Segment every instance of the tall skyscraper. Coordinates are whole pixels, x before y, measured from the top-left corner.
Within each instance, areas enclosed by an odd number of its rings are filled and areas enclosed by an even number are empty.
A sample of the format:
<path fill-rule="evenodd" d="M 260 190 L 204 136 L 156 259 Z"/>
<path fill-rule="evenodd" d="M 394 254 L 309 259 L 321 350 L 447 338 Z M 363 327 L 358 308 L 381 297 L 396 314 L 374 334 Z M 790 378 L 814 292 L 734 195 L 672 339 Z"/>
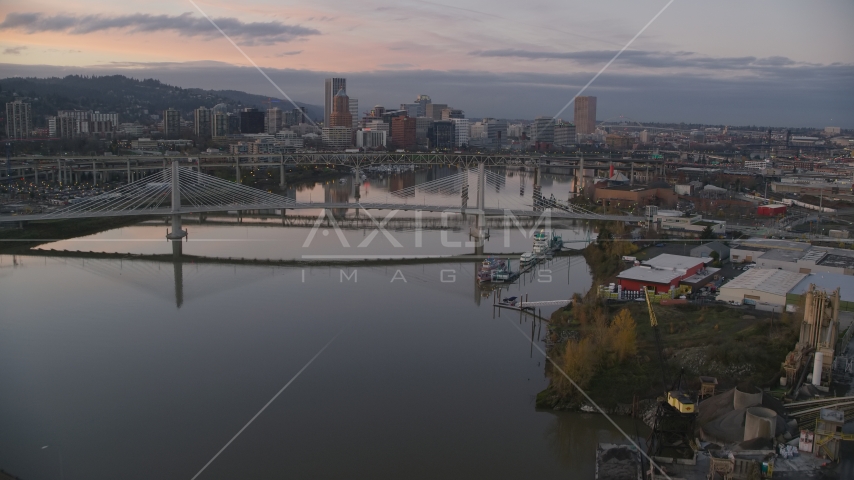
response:
<path fill-rule="evenodd" d="M 448 104 L 441 104 L 427 103 L 426 106 L 426 111 L 425 116 L 431 118 L 436 121 L 442 121 L 442 110 L 448 108 Z"/>
<path fill-rule="evenodd" d="M 327 78 L 325 81 L 324 106 L 324 126 L 329 126 L 330 118 L 332 111 L 333 101 L 334 97 L 340 90 L 344 90 L 346 92 L 346 78 Z"/>
<path fill-rule="evenodd" d="M 449 120 L 447 121 L 440 121 L 434 122 L 430 131 L 430 144 L 431 148 L 444 149 L 450 149 L 455 147 L 455 137 L 454 132 L 455 124 Z"/>
<path fill-rule="evenodd" d="M 229 128 L 229 120 L 230 114 L 224 111 L 220 111 L 214 110 L 211 119 L 211 128 L 210 135 L 215 138 L 222 137 L 226 137 L 230 133 Z"/>
<path fill-rule="evenodd" d="M 265 118 L 265 133 L 274 135 L 280 131 L 284 124 L 284 111 L 277 107 L 275 107 L 267 110 Z"/>
<path fill-rule="evenodd" d="M 580 96 L 575 98 L 574 107 L 574 122 L 576 126 L 576 134 L 587 135 L 595 133 L 596 127 L 596 113 L 597 97 L 589 96 Z"/>
<path fill-rule="evenodd" d="M 265 113 L 259 111 L 255 108 L 245 108 L 244 111 L 240 112 L 240 133 L 263 133 L 265 130 Z"/>
<path fill-rule="evenodd" d="M 200 107 L 194 110 L 194 132 L 196 137 L 204 138 L 212 136 L 212 111 L 205 107 Z"/>
<path fill-rule="evenodd" d="M 453 118 L 449 120 L 454 123 L 454 129 L 455 139 L 454 141 L 455 147 L 461 147 L 469 144 L 469 120 L 464 118 Z"/>
<path fill-rule="evenodd" d="M 359 115 L 358 99 L 352 97 L 348 97 L 349 109 L 350 114 L 351 118 L 352 127 L 356 127 L 361 118 L 360 113 Z"/>
<path fill-rule="evenodd" d="M 352 128 L 352 118 L 349 107 L 349 99 L 344 90 L 340 89 L 333 99 L 333 107 L 328 124 L 324 125 L 330 127 L 343 127 Z"/>
<path fill-rule="evenodd" d="M 410 150 L 414 148 L 416 144 L 416 119 L 408 116 L 398 116 L 391 119 L 391 143 L 394 149 L 406 149 Z"/>
<path fill-rule="evenodd" d="M 7 138 L 14 139 L 23 139 L 30 138 L 32 130 L 31 104 L 17 100 L 12 102 L 6 103 L 6 132 Z"/>
<path fill-rule="evenodd" d="M 422 106 L 418 103 L 412 103 L 408 104 L 404 103 L 400 105 L 400 110 L 405 110 L 408 116 L 413 117 L 422 117 L 425 115 L 419 115 Z"/>
<path fill-rule="evenodd" d="M 163 132 L 166 138 L 171 139 L 175 139 L 180 138 L 180 111 L 170 108 L 163 112 Z"/>
<path fill-rule="evenodd" d="M 419 105 L 416 116 L 421 117 L 427 116 L 427 105 L 433 102 L 428 95 L 420 94 L 416 99 L 415 103 Z"/>

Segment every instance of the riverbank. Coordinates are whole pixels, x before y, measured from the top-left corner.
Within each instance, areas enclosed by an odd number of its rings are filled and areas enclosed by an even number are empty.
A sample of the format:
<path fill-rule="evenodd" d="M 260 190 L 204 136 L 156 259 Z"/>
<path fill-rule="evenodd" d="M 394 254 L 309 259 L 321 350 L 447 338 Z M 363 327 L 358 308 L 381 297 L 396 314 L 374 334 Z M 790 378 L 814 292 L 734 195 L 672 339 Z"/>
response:
<path fill-rule="evenodd" d="M 780 364 L 797 339 L 797 321 L 789 317 L 720 305 L 708 306 L 683 305 L 677 306 L 654 305 L 654 309 L 659 322 L 666 377 L 669 384 L 682 369 L 689 390 L 699 390 L 699 375 L 712 376 L 718 379 L 720 391 L 731 388 L 743 382 L 750 382 L 758 386 L 771 387 L 779 380 Z M 608 305 L 607 315 L 613 315 L 617 310 L 627 309 L 637 321 L 637 354 L 632 361 L 601 368 L 585 389 L 592 398 L 606 406 L 613 407 L 621 403 L 630 403 L 635 396 L 642 398 L 654 398 L 664 391 L 661 366 L 658 360 L 654 331 L 649 323 L 646 304 L 641 302 L 623 302 Z M 586 328 L 565 315 L 552 322 L 556 338 L 572 338 L 573 332 L 582 331 Z M 581 406 L 577 399 L 558 397 L 547 389 L 541 400 L 541 406 L 556 406 L 563 410 Z"/>
<path fill-rule="evenodd" d="M 653 329 L 650 324 L 648 308 L 645 302 L 603 300 L 597 296 L 597 286 L 620 271 L 621 265 L 616 256 L 622 248 L 610 245 L 629 242 L 606 242 L 600 237 L 600 241 L 584 250 L 584 254 L 594 274 L 593 286 L 585 296 L 577 295 L 575 304 L 553 312 L 550 323 L 548 356 L 564 369 L 572 367 L 569 355 L 579 355 L 578 350 L 587 341 L 587 349 L 578 361 L 590 366 L 581 375 L 579 383 L 588 395 L 609 413 L 624 413 L 635 399 L 654 399 L 668 389 L 680 371 L 684 371 L 684 380 L 689 390 L 699 390 L 699 375 L 717 377 L 720 391 L 747 381 L 767 388 L 779 384 L 780 364 L 797 340 L 797 319 L 791 314 L 776 314 L 720 304 L 663 306 L 658 304 L 653 306 L 658 320 L 664 364 L 663 372 Z M 583 410 L 590 407 L 574 387 L 569 388 L 554 368 L 547 366 L 547 375 L 553 380 L 537 397 L 537 408 L 563 410 Z M 621 362 L 604 350 L 611 348 L 604 339 L 617 314 L 628 315 L 634 322 L 634 352 Z"/>
<path fill-rule="evenodd" d="M 91 235 L 107 230 L 129 226 L 140 222 L 151 217 L 136 216 L 114 217 L 92 218 L 29 222 L 22 228 L 0 228 L 0 253 L 7 254 L 22 254 L 39 245 L 56 241 Z"/>

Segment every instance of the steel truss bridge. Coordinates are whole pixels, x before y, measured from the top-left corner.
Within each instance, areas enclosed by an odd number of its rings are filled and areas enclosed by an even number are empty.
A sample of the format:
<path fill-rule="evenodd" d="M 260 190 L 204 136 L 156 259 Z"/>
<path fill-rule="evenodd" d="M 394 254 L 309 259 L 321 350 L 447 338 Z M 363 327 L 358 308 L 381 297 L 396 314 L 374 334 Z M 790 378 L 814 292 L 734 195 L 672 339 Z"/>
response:
<path fill-rule="evenodd" d="M 633 159 L 598 157 L 563 157 L 525 154 L 413 153 L 384 153 L 304 153 L 282 154 L 204 154 L 189 156 L 144 155 L 107 157 L 85 156 L 13 157 L 0 170 L 0 180 L 7 181 L 12 178 L 33 178 L 36 182 L 47 178 L 64 183 L 82 182 L 83 177 L 90 178 L 93 183 L 105 182 L 108 176 L 125 176 L 128 183 L 159 170 L 166 169 L 175 159 L 201 170 L 220 168 L 234 168 L 238 182 L 243 168 L 279 168 L 281 173 L 280 179 L 283 186 L 285 168 L 297 166 L 342 166 L 356 168 L 365 168 L 378 165 L 450 165 L 470 168 L 479 165 L 490 167 L 561 167 L 571 170 L 608 170 L 613 165 L 614 169 L 658 172 L 665 167 L 662 159 Z"/>

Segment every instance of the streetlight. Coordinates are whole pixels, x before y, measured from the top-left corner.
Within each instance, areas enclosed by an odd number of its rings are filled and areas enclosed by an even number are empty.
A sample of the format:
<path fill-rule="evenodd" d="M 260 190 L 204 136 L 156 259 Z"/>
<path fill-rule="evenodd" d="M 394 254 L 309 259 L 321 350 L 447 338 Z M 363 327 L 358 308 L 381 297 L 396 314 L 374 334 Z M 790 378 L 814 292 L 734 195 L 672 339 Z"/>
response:
<path fill-rule="evenodd" d="M 60 466 L 60 479 L 62 480 L 64 479 L 63 464 L 61 450 L 61 449 L 57 444 L 56 449 L 58 453 Z M 40 448 L 44 450 L 48 449 L 51 445 L 45 445 Z"/>

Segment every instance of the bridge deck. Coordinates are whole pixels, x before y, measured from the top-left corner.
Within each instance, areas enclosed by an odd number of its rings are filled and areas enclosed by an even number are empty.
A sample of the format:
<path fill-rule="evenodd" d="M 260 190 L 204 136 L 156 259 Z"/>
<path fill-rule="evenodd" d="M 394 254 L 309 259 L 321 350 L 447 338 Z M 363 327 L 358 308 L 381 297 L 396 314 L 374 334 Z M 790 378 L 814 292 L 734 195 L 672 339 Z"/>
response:
<path fill-rule="evenodd" d="M 182 214 L 190 214 L 214 212 L 265 210 L 284 209 L 288 210 L 333 209 L 386 210 L 435 212 L 472 215 L 528 217 L 547 216 L 554 219 L 570 219 L 635 222 L 643 221 L 643 217 L 624 215 L 605 215 L 559 211 L 534 211 L 495 209 L 489 208 L 482 210 L 471 208 L 463 210 L 459 207 L 419 205 L 363 203 L 282 203 L 278 204 L 232 205 L 197 207 L 182 207 L 178 213 Z M 163 208 L 127 211 L 79 212 L 56 215 L 52 214 L 4 215 L 0 216 L 0 222 L 18 222 L 126 216 L 167 216 L 175 214 L 170 207 Z"/>

